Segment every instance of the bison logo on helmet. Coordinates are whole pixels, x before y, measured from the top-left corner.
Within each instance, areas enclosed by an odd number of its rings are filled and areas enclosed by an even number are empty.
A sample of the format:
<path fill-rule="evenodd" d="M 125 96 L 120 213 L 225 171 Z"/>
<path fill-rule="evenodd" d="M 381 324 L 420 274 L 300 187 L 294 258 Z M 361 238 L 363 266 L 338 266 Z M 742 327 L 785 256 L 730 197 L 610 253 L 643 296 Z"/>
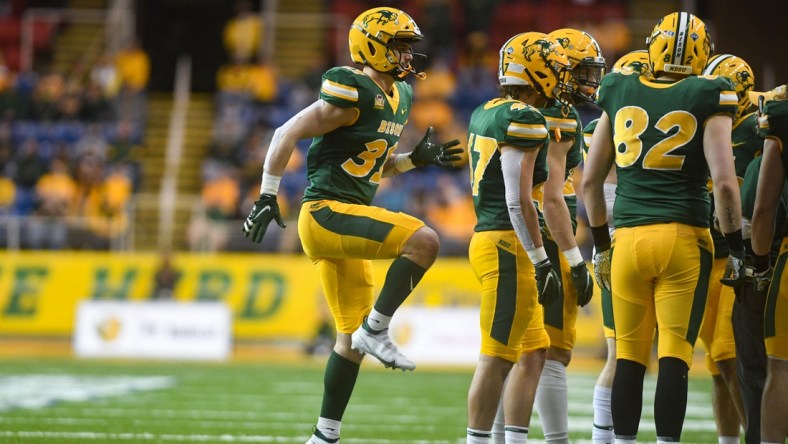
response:
<path fill-rule="evenodd" d="M 746 91 L 754 87 L 752 76 L 751 72 L 745 71 L 739 71 L 741 72 L 736 72 L 735 76 L 735 80 L 738 85 L 740 85 L 743 91 Z"/>
<path fill-rule="evenodd" d="M 366 28 L 372 22 L 382 25 L 392 22 L 397 23 L 398 15 L 396 12 L 389 10 L 381 10 L 367 15 L 361 20 Z"/>
<path fill-rule="evenodd" d="M 547 40 L 543 39 L 539 39 L 532 43 L 524 42 L 523 53 L 524 56 L 527 61 L 533 61 L 532 58 L 535 55 L 540 55 L 543 59 L 547 59 L 548 56 L 552 53 L 556 53 L 553 43 Z"/>
<path fill-rule="evenodd" d="M 573 49 L 573 45 L 571 43 L 570 39 L 567 37 L 561 37 L 556 39 L 556 40 L 563 48 L 568 49 Z"/>

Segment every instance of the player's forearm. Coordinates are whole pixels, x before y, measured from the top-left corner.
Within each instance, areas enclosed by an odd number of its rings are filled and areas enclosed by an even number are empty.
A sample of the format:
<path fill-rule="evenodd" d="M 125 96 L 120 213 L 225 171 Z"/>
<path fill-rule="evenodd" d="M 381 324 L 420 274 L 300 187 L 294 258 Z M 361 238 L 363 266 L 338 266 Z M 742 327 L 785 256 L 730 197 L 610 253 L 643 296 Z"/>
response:
<path fill-rule="evenodd" d="M 298 140 L 292 134 L 279 128 L 275 131 L 265 159 L 264 168 L 264 172 L 268 174 L 281 177 L 292 154 Z"/>
<path fill-rule="evenodd" d="M 752 223 L 752 236 L 751 241 L 753 253 L 762 256 L 768 254 L 770 251 L 772 239 L 774 235 L 775 227 L 774 219 L 775 213 L 773 209 L 760 208 L 756 207 L 754 213 Z"/>
<path fill-rule="evenodd" d="M 546 198 L 543 203 L 545 220 L 548 228 L 554 240 L 562 251 L 571 249 L 577 247 L 572 227 L 570 214 L 567 206 L 563 198 L 557 199 Z"/>
<path fill-rule="evenodd" d="M 738 185 L 735 178 L 731 180 L 714 181 L 714 195 L 716 214 L 721 230 L 723 234 L 730 233 L 741 229 L 741 203 Z"/>

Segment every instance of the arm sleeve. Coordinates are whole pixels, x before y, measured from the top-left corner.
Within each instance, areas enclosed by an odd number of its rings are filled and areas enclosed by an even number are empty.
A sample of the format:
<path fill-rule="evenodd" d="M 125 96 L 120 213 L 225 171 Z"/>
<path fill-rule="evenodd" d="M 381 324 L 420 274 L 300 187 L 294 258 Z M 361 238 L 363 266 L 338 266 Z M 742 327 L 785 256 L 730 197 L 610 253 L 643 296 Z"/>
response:
<path fill-rule="evenodd" d="M 535 247 L 526 225 L 520 204 L 520 183 L 521 163 L 524 153 L 518 150 L 507 150 L 501 153 L 501 165 L 503 174 L 505 189 L 505 198 L 511 223 L 519 240 L 526 250 L 533 250 Z"/>

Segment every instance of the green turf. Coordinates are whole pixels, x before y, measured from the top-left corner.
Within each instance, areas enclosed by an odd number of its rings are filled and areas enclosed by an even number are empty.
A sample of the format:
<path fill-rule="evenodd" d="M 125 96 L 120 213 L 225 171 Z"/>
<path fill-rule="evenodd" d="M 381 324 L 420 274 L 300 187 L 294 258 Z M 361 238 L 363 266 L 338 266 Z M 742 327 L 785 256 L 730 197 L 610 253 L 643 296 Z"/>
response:
<path fill-rule="evenodd" d="M 30 359 L 4 359 L 0 364 L 0 443 L 140 443 L 162 442 L 226 443 L 231 442 L 264 443 L 304 443 L 318 415 L 322 391 L 322 362 L 305 362 L 300 364 L 119 362 L 98 360 Z M 466 396 L 473 369 L 454 370 L 420 369 L 412 373 L 392 372 L 370 362 L 364 365 L 342 426 L 342 443 L 386 444 L 391 443 L 456 444 L 462 442 L 466 425 Z M 120 378 L 163 377 L 172 384 L 165 388 L 118 393 L 111 396 L 85 395 L 79 389 L 67 390 L 59 396 L 67 398 L 47 406 L 9 407 L 31 401 L 13 393 L 27 383 L 43 395 L 52 389 L 46 381 L 69 376 L 65 383 L 68 388 L 72 381 L 80 381 L 90 387 L 99 387 Z M 682 442 L 716 443 L 710 403 L 710 379 L 694 377 L 690 381 L 689 405 Z M 595 375 L 570 371 L 570 429 L 572 442 L 589 442 L 592 417 L 591 399 Z M 654 379 L 649 375 L 638 442 L 654 441 L 652 409 Z M 528 442 L 539 442 L 542 437 L 538 417 L 534 417 Z M 110 384 L 105 389 L 111 393 L 117 388 Z"/>

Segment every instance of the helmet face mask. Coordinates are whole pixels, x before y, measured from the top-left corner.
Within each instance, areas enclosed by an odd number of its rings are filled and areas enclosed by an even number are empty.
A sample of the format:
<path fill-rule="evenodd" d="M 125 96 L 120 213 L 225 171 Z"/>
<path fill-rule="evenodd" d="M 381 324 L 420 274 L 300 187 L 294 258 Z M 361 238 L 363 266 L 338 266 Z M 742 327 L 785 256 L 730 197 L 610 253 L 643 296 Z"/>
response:
<path fill-rule="evenodd" d="M 606 70 L 606 64 L 599 45 L 590 34 L 573 28 L 562 28 L 547 35 L 560 44 L 566 53 L 569 62 L 572 75 L 571 81 L 567 82 L 569 94 L 573 102 L 595 102 L 597 89 Z"/>
<path fill-rule="evenodd" d="M 664 17 L 657 23 L 647 41 L 651 69 L 655 76 L 663 74 L 669 74 L 682 76 L 693 75 L 700 75 L 714 48 L 706 26 L 698 17 L 686 12 L 674 12 Z"/>
<path fill-rule="evenodd" d="M 722 54 L 711 57 L 703 72 L 704 75 L 717 75 L 728 78 L 733 83 L 738 99 L 738 109 L 735 117 L 737 119 L 743 116 L 746 111 L 752 106 L 749 96 L 749 91 L 753 90 L 754 86 L 754 76 L 753 71 L 746 61 L 736 56 L 729 54 Z"/>
<path fill-rule="evenodd" d="M 403 51 L 403 43 L 409 46 L 423 38 L 421 32 L 413 19 L 407 13 L 395 8 L 381 7 L 368 10 L 359 15 L 352 24 L 348 37 L 351 59 L 355 62 L 368 66 L 379 72 L 389 74 L 400 81 L 410 73 L 421 74 L 419 65 L 426 65 L 426 55 L 413 53 L 411 47 Z M 411 63 L 403 63 L 402 56 L 404 52 L 412 55 Z"/>
<path fill-rule="evenodd" d="M 571 80 L 571 73 L 569 69 L 569 62 L 562 48 L 545 34 L 536 32 L 529 32 L 516 35 L 508 40 L 502 47 L 500 51 L 499 70 L 499 82 L 501 86 L 516 85 L 530 86 L 546 99 L 554 98 L 565 105 L 571 99 L 566 93 L 572 89 L 567 83 Z"/>

